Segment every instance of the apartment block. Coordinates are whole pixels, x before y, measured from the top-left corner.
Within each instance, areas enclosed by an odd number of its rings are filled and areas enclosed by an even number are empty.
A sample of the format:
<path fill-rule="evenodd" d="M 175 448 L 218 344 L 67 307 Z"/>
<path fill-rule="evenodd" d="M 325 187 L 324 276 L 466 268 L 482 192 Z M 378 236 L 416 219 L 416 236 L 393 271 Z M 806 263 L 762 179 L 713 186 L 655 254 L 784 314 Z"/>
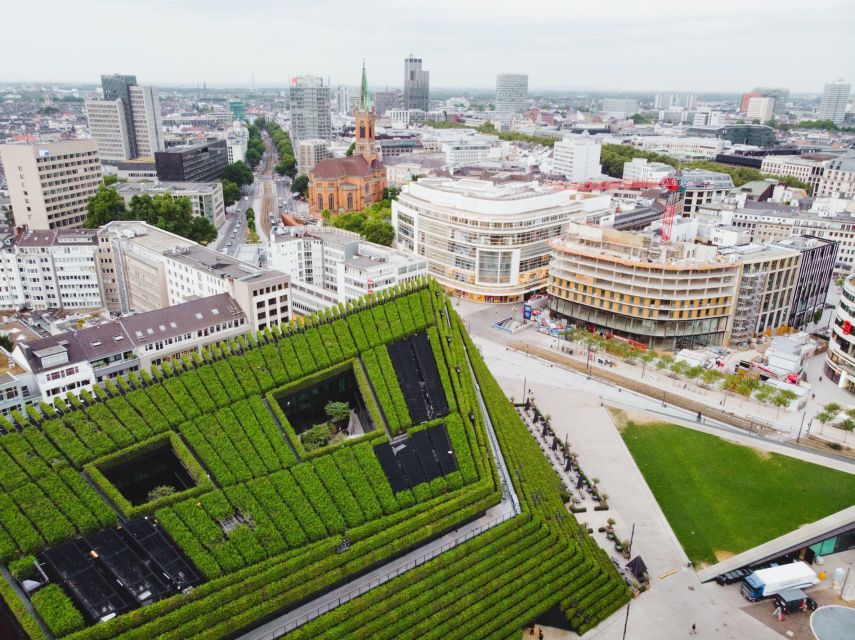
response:
<path fill-rule="evenodd" d="M 603 174 L 600 162 L 601 146 L 597 141 L 584 134 L 579 136 L 567 136 L 555 142 L 554 149 L 554 171 L 564 176 L 569 181 L 577 182 L 599 177 Z"/>
<path fill-rule="evenodd" d="M 6 176 L 16 226 L 27 226 L 32 229 L 49 229 L 81 226 L 86 217 L 88 201 L 97 191 L 102 179 L 102 171 L 97 143 L 93 140 L 78 140 L 65 142 L 0 145 L 0 156 Z"/>
<path fill-rule="evenodd" d="M 811 186 L 811 193 L 815 193 L 824 176 L 825 169 L 828 163 L 828 159 L 814 159 L 798 156 L 767 155 L 763 158 L 760 170 L 765 174 L 780 177 L 794 177 Z"/>
<path fill-rule="evenodd" d="M 290 276 L 293 312 L 306 315 L 326 307 L 368 295 L 427 275 L 427 258 L 364 241 L 359 234 L 339 229 L 303 226 L 296 227 L 278 228 L 271 233 L 270 263 L 273 268 Z"/>

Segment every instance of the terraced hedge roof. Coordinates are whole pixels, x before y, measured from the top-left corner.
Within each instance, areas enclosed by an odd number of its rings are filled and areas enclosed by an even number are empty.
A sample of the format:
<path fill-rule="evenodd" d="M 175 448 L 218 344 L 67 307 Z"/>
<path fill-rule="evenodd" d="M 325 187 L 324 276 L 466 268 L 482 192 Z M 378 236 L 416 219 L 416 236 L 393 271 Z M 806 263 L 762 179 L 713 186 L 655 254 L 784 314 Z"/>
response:
<path fill-rule="evenodd" d="M 53 636 L 73 640 L 229 638 L 390 560 L 506 502 L 487 431 L 492 424 L 521 512 L 425 563 L 288 632 L 287 638 L 416 638 L 511 637 L 537 615 L 557 604 L 580 633 L 588 630 L 627 601 L 629 593 L 609 559 L 578 524 L 559 498 L 559 479 L 490 374 L 446 298 L 433 282 L 420 282 L 321 313 L 304 326 L 292 324 L 233 339 L 96 390 L 15 419 L 0 439 L 0 559 L 19 577 L 32 571 L 31 553 L 37 558 L 46 549 L 141 516 L 151 518 L 205 578 L 196 588 L 92 624 L 61 584 L 32 597 L 34 606 Z M 277 402 L 278 396 L 352 369 L 375 430 L 308 452 Z M 170 442 L 198 485 L 143 505 L 130 505 L 100 472 L 152 444 Z M 394 492 L 373 450 L 375 444 L 402 440 L 437 423 L 446 427 L 457 470 Z M 415 425 L 386 346 L 417 332 L 426 332 L 449 412 Z M 0 593 L 31 638 L 49 636 L 28 610 L 13 580 L 0 580 Z M 477 384 L 489 415 L 481 413 Z"/>

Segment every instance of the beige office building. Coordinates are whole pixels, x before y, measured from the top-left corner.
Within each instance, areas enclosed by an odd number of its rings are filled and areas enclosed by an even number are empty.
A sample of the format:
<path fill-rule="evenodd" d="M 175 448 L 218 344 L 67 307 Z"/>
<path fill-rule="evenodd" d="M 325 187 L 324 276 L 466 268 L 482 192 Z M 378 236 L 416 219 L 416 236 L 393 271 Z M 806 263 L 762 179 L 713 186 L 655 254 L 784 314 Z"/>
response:
<path fill-rule="evenodd" d="M 114 162 L 127 160 L 131 158 L 130 144 L 123 104 L 119 98 L 115 100 L 86 100 L 85 107 L 91 135 L 97 142 L 102 160 Z"/>
<path fill-rule="evenodd" d="M 97 191 L 103 178 L 97 142 L 92 139 L 62 142 L 0 145 L 0 156 L 6 176 L 13 209 L 15 226 L 25 225 L 32 229 L 49 229 L 81 226 L 87 214 L 87 202 Z"/>

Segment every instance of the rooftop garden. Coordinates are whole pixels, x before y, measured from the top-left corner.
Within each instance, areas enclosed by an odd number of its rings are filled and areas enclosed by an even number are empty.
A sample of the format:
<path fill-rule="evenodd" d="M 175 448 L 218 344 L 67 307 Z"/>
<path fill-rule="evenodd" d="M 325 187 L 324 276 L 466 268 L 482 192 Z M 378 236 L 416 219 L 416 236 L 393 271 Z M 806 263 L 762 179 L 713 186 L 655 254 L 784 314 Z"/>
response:
<path fill-rule="evenodd" d="M 559 480 L 490 374 L 441 291 L 434 283 L 420 282 L 324 311 L 302 325 L 293 323 L 239 337 L 86 392 L 0 424 L 0 560 L 10 571 L 0 582 L 0 596 L 29 637 L 80 640 L 234 637 L 439 536 L 481 517 L 504 496 L 487 431 L 490 419 L 521 506 L 519 514 L 484 528 L 478 535 L 340 606 L 289 630 L 285 637 L 509 637 L 542 612 L 557 604 L 577 631 L 587 631 L 628 600 L 628 591 L 605 553 L 596 546 L 562 503 Z M 479 388 L 489 416 L 480 411 Z"/>

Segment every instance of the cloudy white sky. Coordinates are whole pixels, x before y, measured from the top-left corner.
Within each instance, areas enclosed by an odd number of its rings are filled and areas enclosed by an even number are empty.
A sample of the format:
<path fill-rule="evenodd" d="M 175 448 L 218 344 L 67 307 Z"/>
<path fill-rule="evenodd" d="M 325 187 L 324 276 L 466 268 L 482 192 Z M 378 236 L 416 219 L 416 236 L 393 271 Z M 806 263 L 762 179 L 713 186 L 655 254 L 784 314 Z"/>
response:
<path fill-rule="evenodd" d="M 3 0 L 0 9 L 0 81 L 97 82 L 101 73 L 135 73 L 142 84 L 162 84 L 250 86 L 253 72 L 257 85 L 286 85 L 290 76 L 307 73 L 331 77 L 332 83 L 358 84 L 361 61 L 365 57 L 372 87 L 402 85 L 403 58 L 410 51 L 423 58 L 434 87 L 492 87 L 497 72 L 528 72 L 532 88 L 582 88 L 636 91 L 662 90 L 741 91 L 759 85 L 787 87 L 796 92 L 821 92 L 823 83 L 841 76 L 855 79 L 855 0 L 716 0 L 712 2 L 680 2 L 657 0 L 106 0 Z"/>

